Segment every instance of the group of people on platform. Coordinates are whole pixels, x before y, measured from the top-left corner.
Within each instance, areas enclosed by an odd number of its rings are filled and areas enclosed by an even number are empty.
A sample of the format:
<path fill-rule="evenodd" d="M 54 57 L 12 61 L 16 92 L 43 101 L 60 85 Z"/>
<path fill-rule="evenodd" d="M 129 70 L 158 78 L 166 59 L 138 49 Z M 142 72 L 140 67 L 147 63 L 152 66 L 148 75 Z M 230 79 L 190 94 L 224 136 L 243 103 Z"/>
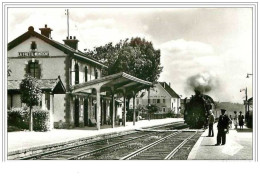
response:
<path fill-rule="evenodd" d="M 229 132 L 229 129 L 232 128 L 232 124 L 234 124 L 236 130 L 238 125 L 239 125 L 240 129 L 243 129 L 244 123 L 244 116 L 243 116 L 241 111 L 238 113 L 240 113 L 238 116 L 236 111 L 234 111 L 234 115 L 233 119 L 232 116 L 228 117 L 228 116 L 225 109 L 221 109 L 221 114 L 219 117 L 217 127 L 218 131 L 217 138 L 217 142 L 215 145 L 217 146 L 221 144 L 221 145 L 225 145 L 226 141 L 226 134 L 230 133 Z M 214 137 L 214 133 L 213 126 L 215 121 L 215 117 L 212 111 L 212 110 L 209 111 L 208 124 L 209 128 L 208 133 L 208 137 Z"/>

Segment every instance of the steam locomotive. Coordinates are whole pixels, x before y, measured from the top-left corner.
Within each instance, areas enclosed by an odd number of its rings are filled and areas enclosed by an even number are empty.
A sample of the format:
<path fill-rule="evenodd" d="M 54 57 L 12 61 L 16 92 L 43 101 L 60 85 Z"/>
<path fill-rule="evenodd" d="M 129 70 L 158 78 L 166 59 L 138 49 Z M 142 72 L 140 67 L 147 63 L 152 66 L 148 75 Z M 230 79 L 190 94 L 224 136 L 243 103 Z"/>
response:
<path fill-rule="evenodd" d="M 186 97 L 184 100 L 184 119 L 188 126 L 193 129 L 199 129 L 207 125 L 209 113 L 209 110 L 213 109 L 213 108 L 215 105 L 214 101 L 210 96 L 203 94 L 198 91 L 195 91 L 195 95 L 192 95 L 190 99 L 188 100 Z"/>

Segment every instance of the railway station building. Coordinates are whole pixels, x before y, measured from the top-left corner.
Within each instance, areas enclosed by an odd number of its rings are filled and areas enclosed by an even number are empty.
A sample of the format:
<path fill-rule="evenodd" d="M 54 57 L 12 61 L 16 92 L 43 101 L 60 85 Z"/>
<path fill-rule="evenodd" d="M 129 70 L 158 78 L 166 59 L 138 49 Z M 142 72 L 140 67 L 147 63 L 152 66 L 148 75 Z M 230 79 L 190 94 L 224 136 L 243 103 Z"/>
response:
<path fill-rule="evenodd" d="M 94 125 L 99 129 L 101 125 L 106 124 L 115 127 L 116 118 L 119 106 L 122 105 L 122 121 L 124 126 L 126 121 L 126 98 L 133 97 L 135 102 L 135 95 L 141 90 L 151 87 L 152 83 L 134 77 L 123 72 L 103 77 L 101 72 L 108 67 L 94 59 L 89 58 L 86 54 L 78 50 L 78 44 L 79 40 L 71 36 L 63 40 L 63 44 L 52 39 L 51 36 L 52 29 L 46 26 L 40 29 L 40 33 L 36 32 L 31 25 L 26 32 L 15 39 L 8 44 L 8 66 L 12 73 L 8 77 L 8 109 L 15 107 L 22 107 L 19 86 L 23 78 L 28 74 L 38 79 L 39 85 L 42 91 L 42 96 L 41 101 L 38 107 L 49 111 L 49 115 L 51 128 L 65 128 L 80 127 Z M 122 101 L 121 105 L 117 101 L 120 97 Z"/>

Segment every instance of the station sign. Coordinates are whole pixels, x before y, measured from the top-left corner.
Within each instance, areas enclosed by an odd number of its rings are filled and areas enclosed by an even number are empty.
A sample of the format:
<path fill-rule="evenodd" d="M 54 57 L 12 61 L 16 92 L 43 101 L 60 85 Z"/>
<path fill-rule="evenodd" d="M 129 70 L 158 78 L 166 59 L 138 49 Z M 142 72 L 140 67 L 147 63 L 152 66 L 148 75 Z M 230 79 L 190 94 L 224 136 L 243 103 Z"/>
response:
<path fill-rule="evenodd" d="M 33 51 L 29 52 L 18 52 L 18 56 L 21 57 L 42 57 L 49 56 L 49 52 L 47 51 Z"/>

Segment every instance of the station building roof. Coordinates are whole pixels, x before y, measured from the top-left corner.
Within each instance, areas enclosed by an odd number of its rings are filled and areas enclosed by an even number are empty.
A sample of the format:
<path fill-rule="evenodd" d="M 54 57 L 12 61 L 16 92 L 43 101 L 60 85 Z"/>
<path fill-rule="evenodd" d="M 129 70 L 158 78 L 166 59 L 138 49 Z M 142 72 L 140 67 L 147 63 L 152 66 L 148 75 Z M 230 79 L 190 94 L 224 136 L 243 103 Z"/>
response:
<path fill-rule="evenodd" d="M 34 29 L 31 25 L 28 29 L 28 31 L 16 38 L 12 41 L 8 43 L 8 51 L 20 44 L 26 40 L 33 36 L 38 38 L 67 54 L 71 54 L 72 55 L 76 58 L 81 60 L 86 61 L 95 65 L 105 68 L 107 68 L 107 66 L 100 62 L 91 58 L 84 53 L 79 50 L 74 49 L 71 47 L 67 45 L 61 43 L 45 36 L 34 31 Z"/>
<path fill-rule="evenodd" d="M 49 91 L 55 94 L 65 94 L 66 92 L 65 88 L 63 84 L 60 79 L 61 78 L 56 78 L 58 79 L 40 79 L 38 80 L 39 88 L 44 91 Z M 23 80 L 8 80 L 8 91 L 9 93 L 14 92 L 19 92 L 20 90 L 20 85 L 22 81 Z"/>

